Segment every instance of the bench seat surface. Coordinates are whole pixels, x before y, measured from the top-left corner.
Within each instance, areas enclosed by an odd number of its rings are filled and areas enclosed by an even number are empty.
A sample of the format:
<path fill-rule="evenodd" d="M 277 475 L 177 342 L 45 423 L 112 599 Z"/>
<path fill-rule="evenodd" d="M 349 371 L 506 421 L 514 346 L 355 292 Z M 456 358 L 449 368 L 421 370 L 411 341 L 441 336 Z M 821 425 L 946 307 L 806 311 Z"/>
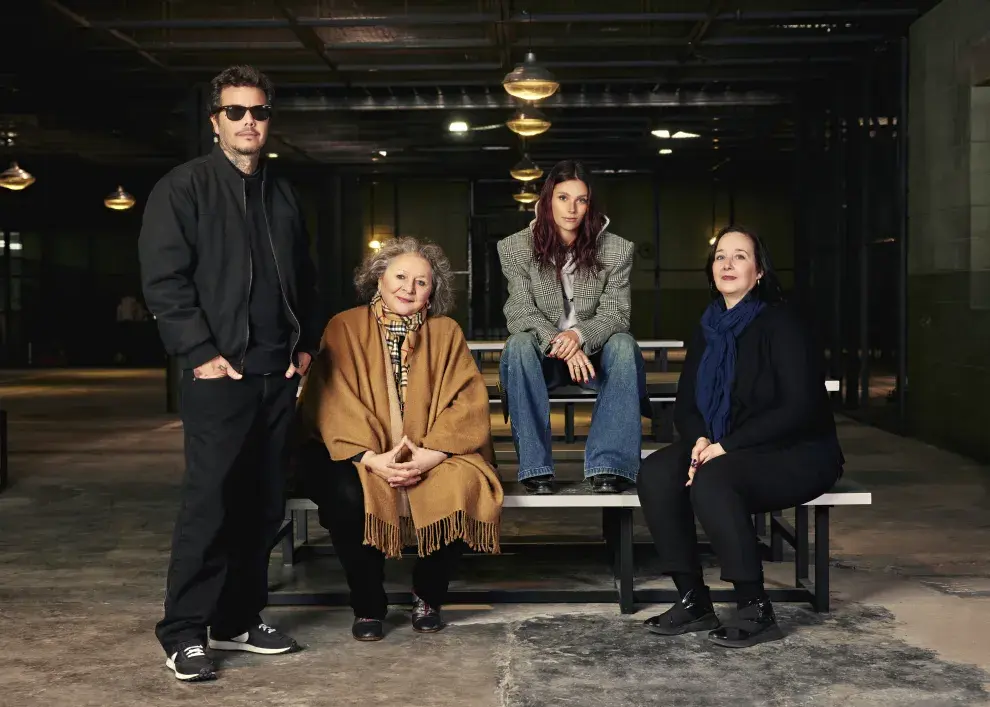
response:
<path fill-rule="evenodd" d="M 592 493 L 588 484 L 584 482 L 559 483 L 555 495 L 537 495 L 529 494 L 520 482 L 503 482 L 504 496 L 503 508 L 551 508 L 556 507 L 579 508 L 640 508 L 639 498 L 634 488 L 619 494 L 598 494 Z M 835 506 L 872 505 L 872 494 L 854 481 L 842 478 L 829 492 L 803 505 L 809 506 L 828 505 Z M 287 510 L 311 510 L 317 508 L 309 499 L 296 498 L 288 500 Z"/>

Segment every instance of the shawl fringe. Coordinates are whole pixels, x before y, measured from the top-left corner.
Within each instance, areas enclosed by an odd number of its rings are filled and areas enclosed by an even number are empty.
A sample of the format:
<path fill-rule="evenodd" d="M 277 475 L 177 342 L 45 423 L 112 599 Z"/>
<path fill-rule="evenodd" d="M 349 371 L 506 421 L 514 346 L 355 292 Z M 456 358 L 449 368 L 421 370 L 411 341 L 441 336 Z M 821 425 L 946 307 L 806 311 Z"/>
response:
<path fill-rule="evenodd" d="M 411 518 L 401 517 L 401 527 L 389 523 L 367 512 L 365 522 L 364 544 L 370 545 L 382 551 L 389 558 L 401 558 L 404 547 L 417 547 L 419 556 L 424 557 L 458 540 L 462 541 L 473 551 L 500 555 L 499 524 L 485 522 L 469 517 L 465 511 L 460 510 L 423 528 L 415 528 Z"/>

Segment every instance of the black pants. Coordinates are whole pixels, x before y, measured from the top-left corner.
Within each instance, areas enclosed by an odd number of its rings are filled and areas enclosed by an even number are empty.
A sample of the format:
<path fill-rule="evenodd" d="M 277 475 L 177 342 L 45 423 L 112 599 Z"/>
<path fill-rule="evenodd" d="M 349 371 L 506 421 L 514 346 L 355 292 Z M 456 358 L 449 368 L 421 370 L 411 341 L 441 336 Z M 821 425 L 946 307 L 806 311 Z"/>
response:
<path fill-rule="evenodd" d="M 333 544 L 346 576 L 350 593 L 350 601 L 355 617 L 384 619 L 387 612 L 387 597 L 384 587 L 384 554 L 372 546 L 363 544 L 365 520 L 363 489 L 355 465 L 349 461 L 332 461 L 323 444 L 308 445 L 299 464 L 305 473 L 307 494 L 317 504 L 320 522 L 330 533 Z M 464 543 L 457 541 L 417 560 L 413 571 L 413 592 L 431 606 L 439 609 L 445 602 L 451 573 L 463 551 Z"/>
<path fill-rule="evenodd" d="M 282 374 L 215 379 L 194 379 L 190 371 L 183 371 L 181 386 L 181 413 L 184 429 L 186 468 L 181 494 L 181 505 L 174 531 L 166 589 L 165 614 L 155 631 L 167 653 L 186 640 L 204 640 L 208 625 L 216 635 L 238 635 L 260 621 L 260 612 L 267 604 L 268 562 L 272 543 L 284 517 L 284 452 L 287 433 L 294 414 L 298 376 L 287 380 Z"/>
<path fill-rule="evenodd" d="M 691 487 L 686 486 L 693 442 L 681 441 L 653 453 L 643 462 L 638 479 L 638 493 L 645 518 L 660 558 L 662 571 L 667 574 L 701 572 L 695 518 L 699 520 L 720 563 L 722 580 L 732 582 L 762 582 L 762 564 L 751 514 L 795 507 L 817 497 L 831 488 L 841 473 L 841 467 L 826 444 L 809 443 L 772 451 L 733 451 L 707 462 L 696 473 Z"/>

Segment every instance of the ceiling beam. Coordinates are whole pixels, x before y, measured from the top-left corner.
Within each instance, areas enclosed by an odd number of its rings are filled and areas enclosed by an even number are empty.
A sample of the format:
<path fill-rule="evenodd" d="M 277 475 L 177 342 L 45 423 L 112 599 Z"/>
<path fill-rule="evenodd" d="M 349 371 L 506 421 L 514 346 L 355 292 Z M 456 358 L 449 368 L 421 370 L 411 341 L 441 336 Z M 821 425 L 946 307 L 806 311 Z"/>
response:
<path fill-rule="evenodd" d="M 613 108 L 711 106 L 767 106 L 788 103 L 788 99 L 779 95 L 760 91 L 740 92 L 677 92 L 616 93 L 588 94 L 575 93 L 557 94 L 541 102 L 541 107 Z M 474 96 L 468 94 L 440 95 L 424 95 L 409 97 L 371 97 L 359 98 L 293 97 L 280 100 L 278 106 L 280 112 L 344 111 L 445 110 L 507 109 L 516 107 L 515 99 L 505 93 Z"/>
<path fill-rule="evenodd" d="M 608 84 L 612 86 L 637 86 L 654 87 L 674 85 L 719 84 L 774 84 L 826 80 L 830 77 L 825 73 L 811 74 L 798 76 L 792 73 L 780 73 L 776 74 L 764 73 L 741 73 L 735 74 L 722 72 L 708 75 L 701 74 L 672 78 L 618 76 L 586 79 L 582 83 L 594 86 Z M 456 87 L 492 87 L 500 85 L 501 77 L 474 76 L 461 79 L 391 80 L 375 80 L 371 81 L 355 78 L 353 82 L 355 87 L 374 89 L 391 88 L 409 88 L 426 86 L 447 88 Z M 343 87 L 343 83 L 311 81 L 280 81 L 278 85 L 279 89 L 331 89 Z"/>
<path fill-rule="evenodd" d="M 85 29 L 95 29 L 113 41 L 123 45 L 128 49 L 136 53 L 146 61 L 157 68 L 171 73 L 170 67 L 144 49 L 137 41 L 115 29 L 107 27 L 102 27 L 92 22 L 85 17 L 71 10 L 55 0 L 44 0 L 44 4 L 76 25 Z"/>
<path fill-rule="evenodd" d="M 333 75 L 340 76 L 338 68 L 334 61 L 329 57 L 323 41 L 311 26 L 301 26 L 292 10 L 286 6 L 282 0 L 274 0 L 275 5 L 289 23 L 289 28 L 303 46 L 311 50 L 323 62 Z M 344 79 L 346 85 L 348 80 Z"/>
<path fill-rule="evenodd" d="M 497 22 L 555 24 L 650 23 L 693 23 L 705 21 L 709 15 L 704 12 L 665 12 L 601 13 L 588 12 L 584 13 L 549 13 L 539 14 L 517 13 L 503 20 L 499 13 L 413 13 L 397 15 L 370 15 L 346 17 L 299 17 L 296 22 L 305 27 L 425 26 L 482 25 Z M 832 10 L 742 11 L 721 12 L 713 20 L 721 22 L 789 22 L 866 19 L 912 19 L 921 14 L 917 8 L 857 8 Z M 217 18 L 123 19 L 92 21 L 93 28 L 124 30 L 175 29 L 291 29 L 289 20 L 273 18 Z"/>
<path fill-rule="evenodd" d="M 511 40 L 508 35 L 509 27 L 508 20 L 511 14 L 511 10 L 509 6 L 510 0 L 498 0 L 499 20 L 495 25 L 496 44 L 499 52 L 499 57 L 501 65 L 501 70 L 507 73 L 513 69 L 510 68 L 511 62 Z"/>
<path fill-rule="evenodd" d="M 550 69 L 651 69 L 693 67 L 710 67 L 841 64 L 853 61 L 854 57 L 843 55 L 828 55 L 824 56 L 759 56 L 714 58 L 699 62 L 685 64 L 676 59 L 640 60 L 618 60 L 546 61 L 540 63 Z M 497 62 L 445 63 L 407 63 L 339 64 L 337 68 L 342 72 L 379 73 L 437 72 L 441 73 L 485 71 L 496 72 L 502 68 Z M 309 74 L 325 71 L 324 67 L 311 64 L 261 64 L 258 69 L 273 75 L 289 73 Z M 215 71 L 215 66 L 209 65 L 174 66 L 173 71 L 184 73 L 202 73 Z M 421 83 L 428 86 L 435 85 L 431 80 L 423 79 Z M 586 78 L 583 82 L 603 79 Z"/>
<path fill-rule="evenodd" d="M 488 39 L 470 38 L 324 43 L 322 51 L 371 52 L 399 52 L 422 50 L 498 49 L 502 59 L 504 48 Z M 705 38 L 695 42 L 695 46 L 740 46 L 781 45 L 788 46 L 871 43 L 884 41 L 885 36 L 881 34 L 830 34 L 790 36 L 782 35 L 752 35 Z M 140 45 L 147 51 L 166 52 L 250 51 L 282 51 L 299 49 L 298 43 L 281 41 L 264 42 L 208 41 L 172 42 L 145 42 Z M 642 47 L 682 47 L 686 42 L 682 38 L 645 36 L 639 37 L 604 37 L 593 40 L 596 47 L 635 48 Z M 529 39 L 512 42 L 511 49 L 544 48 L 584 48 L 588 46 L 587 38 L 574 38 L 534 37 L 531 42 Z M 112 47 L 100 47 L 97 51 L 120 51 Z M 507 58 L 502 65 L 508 71 L 508 62 Z"/>
<path fill-rule="evenodd" d="M 701 43 L 713 22 L 718 15 L 725 0 L 711 0 L 707 16 L 702 20 L 698 21 L 692 29 L 685 41 L 684 54 L 685 60 L 697 57 L 697 45 Z"/>

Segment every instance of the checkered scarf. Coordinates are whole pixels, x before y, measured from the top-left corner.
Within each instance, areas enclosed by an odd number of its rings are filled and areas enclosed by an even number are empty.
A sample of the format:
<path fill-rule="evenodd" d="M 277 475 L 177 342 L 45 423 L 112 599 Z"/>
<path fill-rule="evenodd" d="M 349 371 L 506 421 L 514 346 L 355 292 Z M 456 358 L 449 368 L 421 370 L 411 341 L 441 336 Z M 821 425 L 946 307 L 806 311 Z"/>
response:
<path fill-rule="evenodd" d="M 370 304 L 373 313 L 384 333 L 389 352 L 399 400 L 400 413 L 404 413 L 405 393 L 408 381 L 408 356 L 415 348 L 417 331 L 425 318 L 425 309 L 406 317 L 395 314 L 386 308 L 380 293 L 376 293 Z"/>

